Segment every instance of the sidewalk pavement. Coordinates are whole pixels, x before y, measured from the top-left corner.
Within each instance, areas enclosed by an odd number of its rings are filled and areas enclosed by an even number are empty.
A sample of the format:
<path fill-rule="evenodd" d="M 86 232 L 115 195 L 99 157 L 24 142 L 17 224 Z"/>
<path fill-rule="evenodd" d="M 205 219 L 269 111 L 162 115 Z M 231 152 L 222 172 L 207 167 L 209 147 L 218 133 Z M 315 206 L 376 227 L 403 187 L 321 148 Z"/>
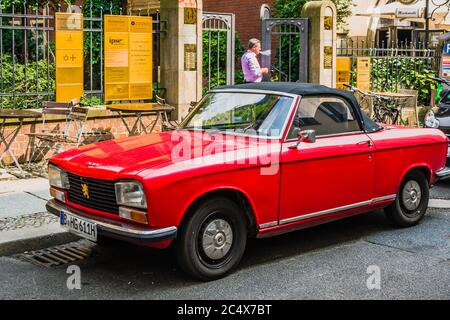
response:
<path fill-rule="evenodd" d="M 39 249 L 79 239 L 74 235 L 70 234 L 62 229 L 59 225 L 58 220 L 59 218 L 46 212 L 45 204 L 50 198 L 48 180 L 43 178 L 25 179 L 18 179 L 12 175 L 8 175 L 4 170 L 0 169 L 0 256 L 9 255 L 16 253 Z"/>
<path fill-rule="evenodd" d="M 80 239 L 76 236 L 65 231 L 59 226 L 59 218 L 46 212 L 45 203 L 50 199 L 48 180 L 43 178 L 25 179 L 18 179 L 15 177 L 7 174 L 4 170 L 0 169 L 0 256 L 15 254 L 27 251 L 36 250 Z M 429 207 L 445 209 L 450 208 L 450 184 L 441 186 L 438 186 L 432 189 L 432 198 Z"/>

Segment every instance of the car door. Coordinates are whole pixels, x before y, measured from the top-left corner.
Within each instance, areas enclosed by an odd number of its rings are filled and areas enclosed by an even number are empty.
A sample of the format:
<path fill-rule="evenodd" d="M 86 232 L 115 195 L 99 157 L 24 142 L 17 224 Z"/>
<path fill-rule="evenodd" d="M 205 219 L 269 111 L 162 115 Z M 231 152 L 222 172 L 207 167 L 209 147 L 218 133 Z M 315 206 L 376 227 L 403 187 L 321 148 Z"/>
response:
<path fill-rule="evenodd" d="M 281 163 L 281 181 L 279 221 L 283 224 L 319 217 L 349 209 L 362 207 L 370 205 L 372 197 L 374 174 L 374 160 L 373 143 L 362 129 L 355 107 L 346 100 L 337 96 L 302 97 L 292 124 L 282 148 Z M 315 143 L 302 142 L 297 148 L 290 148 L 297 142 L 298 131 L 312 129 L 316 131 L 317 139 Z"/>

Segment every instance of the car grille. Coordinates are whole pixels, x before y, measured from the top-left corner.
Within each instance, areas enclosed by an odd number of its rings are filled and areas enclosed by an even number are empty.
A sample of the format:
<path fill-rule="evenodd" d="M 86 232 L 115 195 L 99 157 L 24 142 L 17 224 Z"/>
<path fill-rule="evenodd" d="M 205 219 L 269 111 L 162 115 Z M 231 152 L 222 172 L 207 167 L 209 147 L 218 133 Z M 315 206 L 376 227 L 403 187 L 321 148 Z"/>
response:
<path fill-rule="evenodd" d="M 68 200 L 73 203 L 89 208 L 101 211 L 115 214 L 119 214 L 119 206 L 117 205 L 115 191 L 115 182 L 111 181 L 88 178 L 78 176 L 68 172 L 69 183 L 70 181 L 70 187 L 68 191 Z M 82 184 L 88 185 L 89 199 L 83 195 L 83 189 Z"/>

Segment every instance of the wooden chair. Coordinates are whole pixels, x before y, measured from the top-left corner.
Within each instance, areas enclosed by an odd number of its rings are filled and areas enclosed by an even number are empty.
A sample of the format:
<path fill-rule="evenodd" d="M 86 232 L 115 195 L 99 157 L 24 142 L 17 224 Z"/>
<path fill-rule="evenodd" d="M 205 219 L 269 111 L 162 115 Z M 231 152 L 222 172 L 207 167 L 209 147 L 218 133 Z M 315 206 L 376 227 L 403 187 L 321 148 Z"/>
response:
<path fill-rule="evenodd" d="M 162 131 L 170 131 L 174 130 L 178 128 L 180 123 L 178 121 L 169 119 L 171 118 L 170 112 L 169 114 L 165 113 L 163 114 L 161 119 Z M 158 105 L 169 106 L 166 101 L 167 88 L 159 88 L 158 89 L 154 89 L 154 94 L 155 100 Z M 172 113 L 175 109 L 175 108 L 171 106 L 173 108 Z"/>
<path fill-rule="evenodd" d="M 170 119 L 171 115 L 166 112 L 162 114 L 161 124 L 162 126 L 162 131 L 172 131 L 178 128 L 180 123 L 178 121 Z M 156 95 L 155 97 L 158 105 L 167 106 L 169 106 L 164 98 L 162 98 Z M 170 113 L 174 111 L 176 109 L 175 108 L 171 106 L 172 110 Z"/>
<path fill-rule="evenodd" d="M 85 124 L 87 120 L 89 110 L 88 108 L 79 106 L 78 101 L 73 100 L 67 105 L 70 106 L 69 111 L 63 113 L 60 109 L 59 114 L 67 114 L 64 129 L 55 131 L 43 130 L 42 132 L 34 134 L 29 134 L 39 140 L 39 142 L 35 150 L 30 157 L 29 163 L 36 159 L 37 152 L 42 157 L 41 162 L 42 160 L 45 164 L 48 159 L 44 157 L 52 150 L 54 155 L 65 150 L 69 147 L 77 147 L 82 144 L 85 137 L 99 134 L 96 132 L 85 132 Z M 50 113 L 46 111 L 47 116 Z M 51 112 L 55 112 L 53 109 Z"/>
<path fill-rule="evenodd" d="M 59 142 L 64 145 L 69 145 L 77 147 L 82 143 L 82 138 L 89 134 L 88 132 L 85 132 L 85 126 L 88 116 L 89 109 L 87 107 L 83 107 L 76 105 L 71 108 L 71 112 L 69 113 L 68 120 L 67 133 L 63 140 Z"/>
<path fill-rule="evenodd" d="M 53 148 L 53 140 L 57 140 L 59 137 L 63 137 L 67 135 L 67 128 L 69 120 L 69 115 L 73 106 L 78 104 L 78 100 L 74 99 L 68 103 L 50 102 L 44 102 L 42 113 L 42 126 L 39 132 L 26 134 L 34 141 L 38 139 L 38 143 L 34 146 L 29 159 L 29 165 L 38 157 L 45 158 L 45 155 Z M 63 128 L 58 127 L 50 129 L 48 122 L 51 118 L 57 116 L 64 116 L 64 123 Z"/>

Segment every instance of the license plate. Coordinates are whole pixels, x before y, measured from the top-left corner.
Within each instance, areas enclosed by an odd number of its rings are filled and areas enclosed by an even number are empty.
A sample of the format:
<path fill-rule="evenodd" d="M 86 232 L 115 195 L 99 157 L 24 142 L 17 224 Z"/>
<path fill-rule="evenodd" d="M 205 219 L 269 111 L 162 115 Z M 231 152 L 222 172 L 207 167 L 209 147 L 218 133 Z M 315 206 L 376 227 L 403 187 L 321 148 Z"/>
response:
<path fill-rule="evenodd" d="M 67 212 L 61 211 L 60 214 L 60 225 L 70 232 L 74 233 L 80 236 L 93 241 L 97 241 L 97 225 L 92 222 L 75 216 Z"/>

